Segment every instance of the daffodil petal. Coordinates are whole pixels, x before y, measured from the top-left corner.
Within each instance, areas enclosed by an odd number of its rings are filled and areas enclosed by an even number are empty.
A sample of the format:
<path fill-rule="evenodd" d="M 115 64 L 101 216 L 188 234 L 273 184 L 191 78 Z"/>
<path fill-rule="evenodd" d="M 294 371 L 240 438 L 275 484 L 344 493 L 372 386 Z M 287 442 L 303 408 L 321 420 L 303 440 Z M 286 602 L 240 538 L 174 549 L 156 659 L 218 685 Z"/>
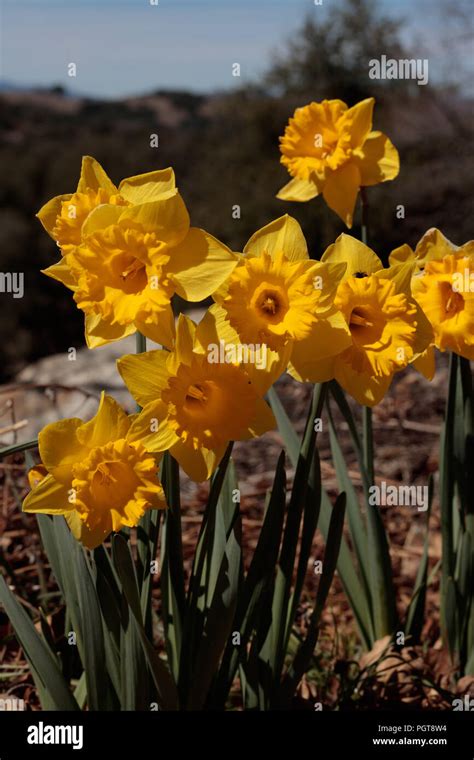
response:
<path fill-rule="evenodd" d="M 81 173 L 77 188 L 77 192 L 85 193 L 88 189 L 95 190 L 101 188 L 105 189 L 110 194 L 115 194 L 118 192 L 116 187 L 112 182 L 102 167 L 97 160 L 90 156 L 84 156 L 82 160 Z"/>
<path fill-rule="evenodd" d="M 280 189 L 276 196 L 278 199 L 288 201 L 304 202 L 308 201 L 316 197 L 320 191 L 315 181 L 296 178 L 295 177 Z"/>
<path fill-rule="evenodd" d="M 169 373 L 167 366 L 168 352 L 163 350 L 154 350 L 139 354 L 130 354 L 122 356 L 117 362 L 117 368 L 128 389 L 139 405 L 143 407 L 159 398 L 168 381 Z"/>
<path fill-rule="evenodd" d="M 81 444 L 89 449 L 102 446 L 111 440 L 115 440 L 126 437 L 130 424 L 128 416 L 119 404 L 110 396 L 102 392 L 98 410 L 95 416 L 90 420 L 79 427 L 76 432 L 77 438 Z"/>
<path fill-rule="evenodd" d="M 36 216 L 40 221 L 44 228 L 54 240 L 53 230 L 56 225 L 57 217 L 60 215 L 62 203 L 69 200 L 72 196 L 72 194 L 65 194 L 54 197 L 45 204 L 42 207 Z"/>
<path fill-rule="evenodd" d="M 167 268 L 179 296 L 190 301 L 201 301 L 211 295 L 229 276 L 236 265 L 238 259 L 226 246 L 204 230 L 192 227 L 183 241 L 170 250 L 170 260 Z"/>
<path fill-rule="evenodd" d="M 77 286 L 77 282 L 67 260 L 68 256 L 64 256 L 60 261 L 41 271 L 45 275 L 60 282 L 68 288 L 74 291 Z"/>
<path fill-rule="evenodd" d="M 253 234 L 247 243 L 244 249 L 244 254 L 255 257 L 261 256 L 263 252 L 267 252 L 273 260 L 275 256 L 283 252 L 288 260 L 293 261 L 309 258 L 306 241 L 300 226 L 296 219 L 288 215 L 284 215 L 268 224 Z"/>
<path fill-rule="evenodd" d="M 219 304 L 213 304 L 206 312 L 196 329 L 196 341 L 202 348 L 202 352 L 207 354 L 210 345 L 214 344 L 218 344 L 219 340 L 223 340 L 226 343 L 237 344 L 241 341 L 237 332 L 226 318 L 227 313 Z"/>
<path fill-rule="evenodd" d="M 416 258 L 415 253 L 409 245 L 403 244 L 392 251 L 389 256 L 389 263 L 391 266 L 399 264 L 403 264 L 412 261 L 414 262 Z"/>
<path fill-rule="evenodd" d="M 376 276 L 382 279 L 390 280 L 396 285 L 397 292 L 403 292 L 409 297 L 411 297 L 411 284 L 415 262 L 413 261 L 409 261 L 402 264 L 397 264 L 387 268 L 383 268 L 376 272 Z"/>
<path fill-rule="evenodd" d="M 336 356 L 346 349 L 352 342 L 350 331 L 343 315 L 338 311 L 326 318 L 318 321 L 308 338 L 294 343 L 290 361 L 292 369 L 291 375 L 296 372 L 300 381 L 321 382 L 322 378 L 327 379 L 332 375 L 330 365 L 321 365 L 321 360 Z"/>
<path fill-rule="evenodd" d="M 135 206 L 122 207 L 121 220 L 129 220 L 139 223 L 145 232 L 154 232 L 158 240 L 165 242 L 170 246 L 176 246 L 184 240 L 189 231 L 190 219 L 184 202 L 176 189 L 161 195 L 158 199 Z"/>
<path fill-rule="evenodd" d="M 174 170 L 170 167 L 164 169 L 133 176 L 127 178 L 121 181 L 118 188 L 120 195 L 132 204 L 136 205 L 152 201 L 158 199 L 164 194 L 176 188 Z"/>
<path fill-rule="evenodd" d="M 279 352 L 273 351 L 263 344 L 252 354 L 253 360 L 242 365 L 258 395 L 263 396 L 274 382 L 285 372 L 292 349 L 290 341 Z M 216 303 L 210 307 L 197 327 L 195 353 L 199 345 L 202 349 L 202 353 L 209 355 L 209 351 L 215 346 L 219 346 L 221 341 L 226 345 L 231 345 L 237 347 L 242 344 L 238 334 L 226 318 L 226 311 Z"/>
<path fill-rule="evenodd" d="M 81 234 L 83 239 L 94 233 L 107 227 L 118 223 L 123 212 L 123 206 L 112 204 L 101 204 L 93 209 L 88 215 L 81 228 Z"/>
<path fill-rule="evenodd" d="M 435 356 L 435 351 L 434 346 L 429 346 L 418 358 L 413 361 L 412 366 L 426 378 L 431 381 L 435 374 L 436 369 Z"/>
<path fill-rule="evenodd" d="M 175 444 L 179 439 L 173 429 L 168 425 L 166 417 L 167 413 L 167 407 L 161 400 L 147 404 L 133 422 L 127 436 L 127 440 L 132 441 L 140 441 L 147 450 L 152 453 L 165 451 Z"/>
<path fill-rule="evenodd" d="M 194 343 L 196 331 L 196 326 L 192 320 L 184 314 L 180 314 L 178 320 L 176 328 L 176 345 L 174 353 L 177 364 L 190 364 L 192 357 Z M 168 365 L 171 369 L 173 366 L 173 362 L 168 361 Z"/>
<path fill-rule="evenodd" d="M 38 435 L 39 450 L 42 462 L 52 476 L 61 483 L 68 484 L 71 480 L 71 468 L 74 463 L 81 461 L 88 455 L 88 448 L 77 438 L 77 431 L 84 423 L 78 418 L 69 418 L 46 425 Z"/>
<path fill-rule="evenodd" d="M 416 245 L 415 256 L 419 267 L 424 267 L 428 261 L 441 259 L 445 256 L 456 252 L 460 250 L 459 246 L 454 245 L 438 228 L 431 228 L 425 232 Z"/>
<path fill-rule="evenodd" d="M 214 451 L 203 448 L 195 449 L 187 445 L 181 441 L 177 441 L 172 447 L 170 452 L 179 463 L 186 474 L 195 482 L 201 482 L 207 480 L 212 474 L 217 466 L 225 451 L 225 447 L 218 451 Z"/>
<path fill-rule="evenodd" d="M 249 432 L 252 437 L 257 437 L 270 430 L 275 429 L 276 425 L 276 421 L 273 413 L 271 409 L 268 405 L 262 398 L 257 398 L 255 405 L 255 415 L 249 426 Z"/>
<path fill-rule="evenodd" d="M 342 233 L 333 244 L 328 247 L 324 253 L 321 260 L 327 263 L 347 263 L 347 267 L 343 276 L 342 282 L 358 273 L 369 275 L 379 271 L 383 266 L 382 262 L 373 250 L 352 236 L 345 233 Z"/>
<path fill-rule="evenodd" d="M 374 376 L 367 373 L 357 373 L 351 366 L 345 362 L 337 362 L 336 367 L 335 378 L 344 389 L 359 403 L 363 405 L 372 407 L 382 400 L 389 388 L 392 380 L 392 375 L 386 376 Z"/>
<path fill-rule="evenodd" d="M 171 349 L 174 344 L 175 338 L 175 327 L 173 311 L 169 303 L 165 308 L 161 308 L 159 312 L 151 313 L 147 320 L 136 319 L 135 322 L 136 329 L 154 342 Z"/>
<path fill-rule="evenodd" d="M 388 137 L 384 134 L 378 131 L 373 131 L 367 138 L 361 149 L 360 156 L 357 161 L 361 177 L 361 186 L 370 186 L 393 179 L 398 176 L 400 165 L 398 151 Z"/>
<path fill-rule="evenodd" d="M 28 481 L 31 489 L 35 488 L 44 478 L 48 476 L 48 472 L 43 464 L 39 464 L 32 467 L 28 472 Z"/>
<path fill-rule="evenodd" d="M 349 228 L 352 226 L 353 216 L 356 200 L 361 183 L 359 170 L 355 163 L 348 162 L 339 169 L 328 173 L 323 190 L 323 197 L 330 208 L 335 211 Z"/>
<path fill-rule="evenodd" d="M 137 328 L 134 324 L 124 325 L 116 323 L 113 325 L 103 319 L 98 315 L 86 315 L 85 320 L 85 335 L 87 347 L 91 349 L 105 345 L 105 344 L 119 340 L 135 333 Z"/>
<path fill-rule="evenodd" d="M 373 110 L 375 102 L 374 98 L 370 97 L 354 105 L 345 112 L 342 118 L 343 122 L 348 125 L 353 149 L 362 145 L 371 131 L 372 127 Z"/>
<path fill-rule="evenodd" d="M 81 542 L 86 548 L 91 549 L 97 548 L 107 537 L 111 531 L 104 531 L 103 525 L 99 523 L 93 530 L 89 529 L 80 518 L 77 512 L 74 510 L 64 515 L 69 528 L 75 539 Z"/>
<path fill-rule="evenodd" d="M 413 351 L 416 357 L 423 354 L 434 340 L 434 333 L 433 328 L 429 320 L 420 306 L 416 302 L 416 328 L 415 339 L 413 347 Z"/>
<path fill-rule="evenodd" d="M 318 360 L 312 360 L 308 364 L 302 360 L 300 363 L 298 360 L 302 358 L 297 356 L 298 365 L 297 367 L 290 361 L 288 368 L 288 373 L 295 379 L 300 382 L 326 382 L 334 378 L 335 374 L 335 357 L 328 357 Z"/>
<path fill-rule="evenodd" d="M 72 510 L 73 506 L 68 500 L 69 492 L 68 486 L 58 481 L 50 474 L 42 480 L 29 492 L 24 501 L 22 507 L 23 511 L 29 513 L 42 513 L 59 515 L 64 514 Z"/>

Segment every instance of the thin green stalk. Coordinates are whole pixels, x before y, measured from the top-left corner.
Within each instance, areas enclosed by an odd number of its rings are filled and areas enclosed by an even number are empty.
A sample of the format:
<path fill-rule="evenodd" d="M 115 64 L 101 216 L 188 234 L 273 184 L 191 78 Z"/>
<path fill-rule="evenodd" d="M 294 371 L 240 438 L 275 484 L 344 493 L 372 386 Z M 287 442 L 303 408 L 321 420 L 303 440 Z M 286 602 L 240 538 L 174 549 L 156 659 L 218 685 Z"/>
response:
<path fill-rule="evenodd" d="M 142 353 L 146 351 L 146 338 L 143 334 L 138 331 L 137 330 L 136 337 L 136 353 Z"/>
<path fill-rule="evenodd" d="M 368 538 L 370 550 L 368 564 L 368 568 L 372 584 L 373 625 L 378 638 L 392 632 L 396 619 L 396 607 L 391 564 L 388 542 L 382 518 L 378 508 L 371 506 L 366 492 L 368 521 Z M 374 452 L 372 414 L 372 408 L 363 405 L 362 412 L 363 422 L 362 449 L 364 472 L 363 476 L 365 491 L 367 488 L 367 480 L 370 486 L 374 483 Z M 360 191 L 361 209 L 361 239 L 364 244 L 368 244 L 369 207 L 366 188 L 362 187 Z"/>
<path fill-rule="evenodd" d="M 362 187 L 360 188 L 361 210 L 361 239 L 363 244 L 367 245 L 368 235 L 369 206 L 366 192 L 366 188 Z"/>
<path fill-rule="evenodd" d="M 38 440 L 34 439 L 29 441 L 18 444 L 13 445 L 0 450 L 0 459 L 15 453 L 28 450 L 33 449 L 38 447 Z"/>
<path fill-rule="evenodd" d="M 374 483 L 374 451 L 373 436 L 372 413 L 372 408 L 364 405 L 362 409 L 363 421 L 363 460 L 370 486 Z"/>

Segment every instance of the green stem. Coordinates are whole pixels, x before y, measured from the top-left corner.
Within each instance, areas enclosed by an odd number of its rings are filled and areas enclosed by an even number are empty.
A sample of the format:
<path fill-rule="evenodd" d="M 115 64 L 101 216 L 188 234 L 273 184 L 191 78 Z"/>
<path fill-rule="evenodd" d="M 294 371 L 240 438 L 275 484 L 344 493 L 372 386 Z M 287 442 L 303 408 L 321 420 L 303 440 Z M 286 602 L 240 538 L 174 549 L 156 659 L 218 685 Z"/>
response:
<path fill-rule="evenodd" d="M 136 333 L 136 353 L 138 354 L 146 352 L 146 337 L 138 331 Z M 142 408 L 138 403 L 137 406 L 137 412 L 141 412 Z"/>
<path fill-rule="evenodd" d="M 366 245 L 368 244 L 368 230 L 369 208 L 367 196 L 365 187 L 360 187 L 361 213 L 361 238 L 362 242 Z"/>
<path fill-rule="evenodd" d="M 363 410 L 363 449 L 364 463 L 370 484 L 374 483 L 373 448 L 372 409 L 364 405 Z M 361 214 L 361 239 L 363 244 L 367 245 L 368 238 L 369 205 L 365 186 L 360 188 Z"/>
<path fill-rule="evenodd" d="M 0 459 L 10 455 L 18 452 L 36 448 L 38 447 L 38 440 L 34 439 L 27 442 L 16 444 L 6 448 L 0 450 Z"/>
<path fill-rule="evenodd" d="M 138 331 L 137 330 L 136 337 L 136 353 L 142 353 L 146 351 L 146 338 L 143 334 Z"/>
<path fill-rule="evenodd" d="M 362 410 L 363 418 L 363 459 L 369 484 L 374 484 L 374 453 L 373 436 L 372 413 L 372 409 L 367 406 L 363 406 Z"/>

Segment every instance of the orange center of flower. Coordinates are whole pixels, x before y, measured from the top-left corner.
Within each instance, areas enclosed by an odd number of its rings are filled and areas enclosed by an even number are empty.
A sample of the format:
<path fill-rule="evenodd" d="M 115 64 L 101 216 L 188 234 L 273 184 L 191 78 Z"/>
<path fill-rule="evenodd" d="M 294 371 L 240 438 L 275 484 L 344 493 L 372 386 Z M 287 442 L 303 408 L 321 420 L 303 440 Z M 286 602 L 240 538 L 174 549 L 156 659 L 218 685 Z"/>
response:
<path fill-rule="evenodd" d="M 264 321 L 273 324 L 280 323 L 288 311 L 289 306 L 288 302 L 288 298 L 283 288 L 263 282 L 256 289 L 251 300 L 251 306 Z"/>
<path fill-rule="evenodd" d="M 256 394 L 247 375 L 239 368 L 231 364 L 210 364 L 201 357 L 193 359 L 190 366 L 181 364 L 175 377 L 170 378 L 167 388 L 163 390 L 162 399 L 168 406 L 168 422 L 182 441 L 196 449 L 200 447 L 213 448 L 222 445 L 228 440 L 239 439 L 249 424 L 255 409 Z"/>
<path fill-rule="evenodd" d="M 156 479 L 156 462 L 140 443 L 129 444 L 124 438 L 91 450 L 87 458 L 74 464 L 72 468 L 73 477 L 72 486 L 75 493 L 74 505 L 82 521 L 91 529 L 103 525 L 104 535 L 114 530 L 120 530 L 123 525 L 136 525 L 144 510 L 161 498 L 162 490 Z"/>
<path fill-rule="evenodd" d="M 448 282 L 440 282 L 440 287 L 444 304 L 445 318 L 449 319 L 453 317 L 464 309 L 465 303 L 463 296 L 458 292 L 454 291 Z"/>
<path fill-rule="evenodd" d="M 369 306 L 359 305 L 351 311 L 349 322 L 349 327 L 353 340 L 360 345 L 367 345 L 373 343 L 379 339 L 383 331 L 386 320 L 372 308 Z"/>
<path fill-rule="evenodd" d="M 91 478 L 91 494 L 95 504 L 100 507 L 105 508 L 112 506 L 114 500 L 120 493 L 120 499 L 126 502 L 131 499 L 136 489 L 139 484 L 139 480 L 133 469 L 128 463 L 119 461 L 106 461 L 99 463 Z"/>
<path fill-rule="evenodd" d="M 203 384 L 195 384 L 190 386 L 186 392 L 185 403 L 190 405 L 190 409 L 195 412 L 200 410 L 208 400 L 210 387 L 209 389 L 207 382 Z"/>
<path fill-rule="evenodd" d="M 258 299 L 257 303 L 257 307 L 267 316 L 274 317 L 280 311 L 282 306 L 279 294 L 274 291 L 264 291 Z"/>

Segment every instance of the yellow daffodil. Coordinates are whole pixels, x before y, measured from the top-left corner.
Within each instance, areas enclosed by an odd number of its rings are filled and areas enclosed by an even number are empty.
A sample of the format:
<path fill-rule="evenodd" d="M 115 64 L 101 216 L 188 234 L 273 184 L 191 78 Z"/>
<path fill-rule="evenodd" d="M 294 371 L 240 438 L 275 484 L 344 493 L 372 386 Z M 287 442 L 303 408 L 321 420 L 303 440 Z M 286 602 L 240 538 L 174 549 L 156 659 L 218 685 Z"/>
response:
<path fill-rule="evenodd" d="M 474 253 L 474 241 L 472 240 L 461 246 L 457 246 L 447 239 L 439 229 L 435 228 L 430 228 L 421 238 L 418 242 L 414 251 L 409 245 L 405 244 L 392 251 L 389 257 L 389 262 L 391 265 L 400 263 L 411 262 L 415 265 L 416 271 L 422 271 L 425 267 L 426 263 L 432 260 L 441 260 L 444 256 L 453 254 L 470 255 Z"/>
<path fill-rule="evenodd" d="M 138 330 L 155 342 L 171 347 L 174 339 L 174 323 L 170 300 L 174 293 L 192 301 L 199 301 L 209 296 L 231 272 L 237 259 L 228 248 L 203 230 L 191 227 L 187 209 L 176 187 L 172 168 L 125 179 L 116 189 L 96 160 L 85 156 L 76 194 L 54 198 L 40 210 L 39 216 L 44 226 L 61 247 L 63 255 L 60 261 L 43 272 L 73 291 L 77 306 L 85 313 L 86 340 L 90 349 L 121 338 Z"/>
<path fill-rule="evenodd" d="M 433 377 L 435 370 L 434 346 L 442 351 L 450 350 L 468 359 L 474 359 L 474 241 L 469 241 L 461 246 L 457 246 L 450 241 L 436 228 L 431 228 L 422 237 L 413 251 L 406 243 L 390 253 L 390 263 L 413 262 L 415 272 L 412 281 L 412 291 L 414 296 L 426 315 L 434 330 L 434 342 L 413 365 L 429 379 Z"/>
<path fill-rule="evenodd" d="M 372 114 L 375 101 L 369 97 L 350 108 L 341 100 L 325 100 L 320 103 L 315 102 L 297 109 L 285 130 L 284 136 L 280 138 L 281 161 L 287 168 L 293 179 L 278 192 L 277 198 L 289 201 L 308 201 L 321 193 L 329 207 L 336 212 L 348 227 L 352 226 L 355 203 L 360 187 L 375 185 L 395 178 L 399 171 L 399 157 L 397 151 L 387 136 L 378 131 L 372 131 Z"/>
<path fill-rule="evenodd" d="M 450 350 L 468 359 L 474 359 L 474 252 L 469 255 L 461 253 L 445 255 L 441 260 L 432 259 L 426 262 L 423 272 L 413 277 L 412 284 L 413 294 L 425 313 L 434 330 L 434 344 L 441 351 Z"/>
<path fill-rule="evenodd" d="M 137 438 L 130 439 L 132 420 L 111 397 L 102 394 L 97 414 L 88 423 L 76 418 L 66 419 L 47 425 L 39 434 L 39 448 L 42 464 L 34 467 L 29 473 L 30 491 L 23 503 L 23 511 L 28 512 L 64 515 L 74 536 L 90 549 L 97 547 L 113 531 L 119 531 L 123 526 L 135 527 L 147 509 L 164 509 L 166 505 L 163 489 L 157 477 L 157 461 Z"/>
<path fill-rule="evenodd" d="M 176 347 L 173 352 L 159 350 L 122 357 L 118 362 L 118 369 L 133 396 L 143 409 L 131 427 L 132 440 L 135 436 L 151 451 L 169 450 L 189 476 L 196 481 L 203 481 L 211 475 L 222 457 L 229 441 L 253 438 L 274 427 L 275 423 L 272 412 L 261 397 L 281 370 L 277 368 L 274 372 L 258 372 L 254 363 L 244 365 L 235 360 L 213 361 L 210 352 L 219 340 L 214 317 L 208 311 L 198 327 L 188 318 L 180 314 L 177 326 Z"/>
<path fill-rule="evenodd" d="M 372 250 L 354 238 L 343 234 L 327 250 L 321 259 L 326 263 L 348 261 L 346 272 L 337 290 L 335 304 L 342 312 L 351 334 L 351 345 L 335 357 L 318 362 L 308 361 L 304 378 L 315 382 L 336 379 L 344 389 L 360 403 L 371 407 L 383 398 L 395 373 L 403 369 L 426 349 L 433 337 L 430 325 L 411 293 L 410 284 L 412 264 L 403 264 L 384 269 L 380 260 Z"/>
<path fill-rule="evenodd" d="M 305 238 L 296 220 L 286 215 L 261 228 L 250 238 L 236 267 L 229 278 L 213 296 L 217 304 L 210 308 L 215 317 L 221 337 L 230 344 L 236 341 L 252 345 L 265 344 L 271 353 L 280 356 L 284 370 L 289 361 L 294 368 L 304 374 L 304 367 L 309 357 L 320 359 L 339 353 L 351 343 L 350 333 L 342 314 L 333 306 L 337 286 L 346 268 L 345 263 L 329 264 L 309 260 Z"/>

